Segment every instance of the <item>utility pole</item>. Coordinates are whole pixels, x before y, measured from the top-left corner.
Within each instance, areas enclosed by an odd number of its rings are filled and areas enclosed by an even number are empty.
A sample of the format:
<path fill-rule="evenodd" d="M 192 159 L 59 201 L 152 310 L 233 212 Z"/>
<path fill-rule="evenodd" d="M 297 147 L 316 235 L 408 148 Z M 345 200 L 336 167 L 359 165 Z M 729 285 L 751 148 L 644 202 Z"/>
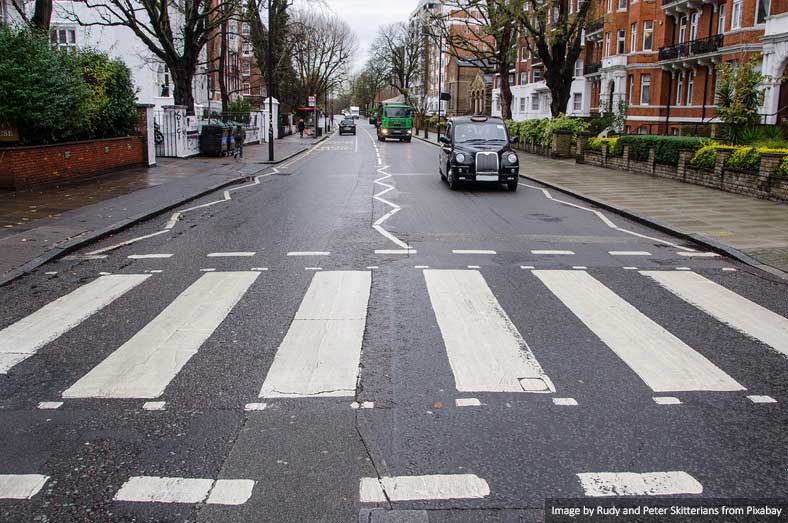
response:
<path fill-rule="evenodd" d="M 442 45 L 443 47 L 442 30 L 439 37 L 439 64 L 438 87 L 438 116 L 437 133 L 438 139 L 441 135 L 441 118 L 442 96 Z"/>
<path fill-rule="evenodd" d="M 275 0 L 268 0 L 268 41 L 266 65 L 267 71 L 267 88 L 269 112 L 268 119 L 268 139 L 269 161 L 274 162 L 274 149 L 273 94 L 273 85 L 274 81 L 273 76 L 273 54 L 272 50 L 273 40 L 273 32 L 274 6 Z"/>

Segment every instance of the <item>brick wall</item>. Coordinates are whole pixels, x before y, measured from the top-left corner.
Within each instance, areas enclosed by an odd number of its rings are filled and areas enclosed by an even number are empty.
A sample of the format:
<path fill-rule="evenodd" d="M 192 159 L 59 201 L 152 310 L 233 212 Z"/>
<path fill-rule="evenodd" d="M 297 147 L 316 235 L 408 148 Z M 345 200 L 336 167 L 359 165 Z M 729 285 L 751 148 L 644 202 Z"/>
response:
<path fill-rule="evenodd" d="M 77 142 L 44 146 L 0 148 L 0 188 L 21 190 L 39 186 L 55 184 L 82 179 L 124 168 L 146 165 L 147 155 L 145 137 L 134 136 L 101 140 Z"/>

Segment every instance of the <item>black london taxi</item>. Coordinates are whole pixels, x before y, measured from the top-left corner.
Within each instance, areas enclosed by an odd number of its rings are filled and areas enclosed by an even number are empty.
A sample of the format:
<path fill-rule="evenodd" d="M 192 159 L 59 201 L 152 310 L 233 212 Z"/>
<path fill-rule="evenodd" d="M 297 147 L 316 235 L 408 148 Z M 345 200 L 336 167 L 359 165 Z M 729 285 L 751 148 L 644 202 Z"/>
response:
<path fill-rule="evenodd" d="M 503 120 L 497 117 L 477 116 L 449 118 L 445 133 L 438 138 L 441 147 L 439 171 L 442 179 L 447 181 L 451 190 L 456 190 L 461 182 L 481 182 L 495 184 L 505 184 L 509 191 L 516 191 L 518 186 L 519 162 L 517 155 L 511 147 L 509 137 Z"/>
<path fill-rule="evenodd" d="M 340 136 L 346 133 L 349 133 L 355 136 L 356 134 L 356 123 L 354 119 L 350 118 L 345 118 L 340 122 L 339 127 L 339 134 Z"/>

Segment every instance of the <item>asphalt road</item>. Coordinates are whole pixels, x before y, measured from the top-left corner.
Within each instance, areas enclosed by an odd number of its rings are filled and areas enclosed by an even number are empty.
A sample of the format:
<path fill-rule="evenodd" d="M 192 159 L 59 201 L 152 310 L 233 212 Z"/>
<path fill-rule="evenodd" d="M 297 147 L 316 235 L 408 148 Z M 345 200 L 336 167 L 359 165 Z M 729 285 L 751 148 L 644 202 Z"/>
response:
<path fill-rule="evenodd" d="M 438 148 L 427 143 L 378 143 L 365 123 L 356 136 L 332 137 L 317 148 L 246 185 L 213 194 L 58 260 L 0 290 L 0 521 L 93 522 L 310 522 L 541 521 L 546 498 L 591 498 L 607 494 L 699 498 L 788 498 L 788 384 L 788 303 L 785 283 L 726 258 L 707 256 L 702 249 L 523 180 L 517 193 L 478 186 L 452 193 L 437 174 Z"/>

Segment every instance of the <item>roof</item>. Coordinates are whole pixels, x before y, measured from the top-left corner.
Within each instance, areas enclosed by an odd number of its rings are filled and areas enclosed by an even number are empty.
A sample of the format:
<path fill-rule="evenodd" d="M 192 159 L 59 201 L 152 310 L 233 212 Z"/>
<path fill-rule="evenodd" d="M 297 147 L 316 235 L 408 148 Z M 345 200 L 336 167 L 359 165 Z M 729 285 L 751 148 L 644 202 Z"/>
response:
<path fill-rule="evenodd" d="M 473 118 L 479 118 L 483 117 L 487 119 L 487 121 L 491 121 L 504 122 L 500 117 L 494 116 L 477 115 L 473 116 L 464 116 L 452 117 L 448 119 L 456 123 L 465 123 L 474 122 Z"/>

